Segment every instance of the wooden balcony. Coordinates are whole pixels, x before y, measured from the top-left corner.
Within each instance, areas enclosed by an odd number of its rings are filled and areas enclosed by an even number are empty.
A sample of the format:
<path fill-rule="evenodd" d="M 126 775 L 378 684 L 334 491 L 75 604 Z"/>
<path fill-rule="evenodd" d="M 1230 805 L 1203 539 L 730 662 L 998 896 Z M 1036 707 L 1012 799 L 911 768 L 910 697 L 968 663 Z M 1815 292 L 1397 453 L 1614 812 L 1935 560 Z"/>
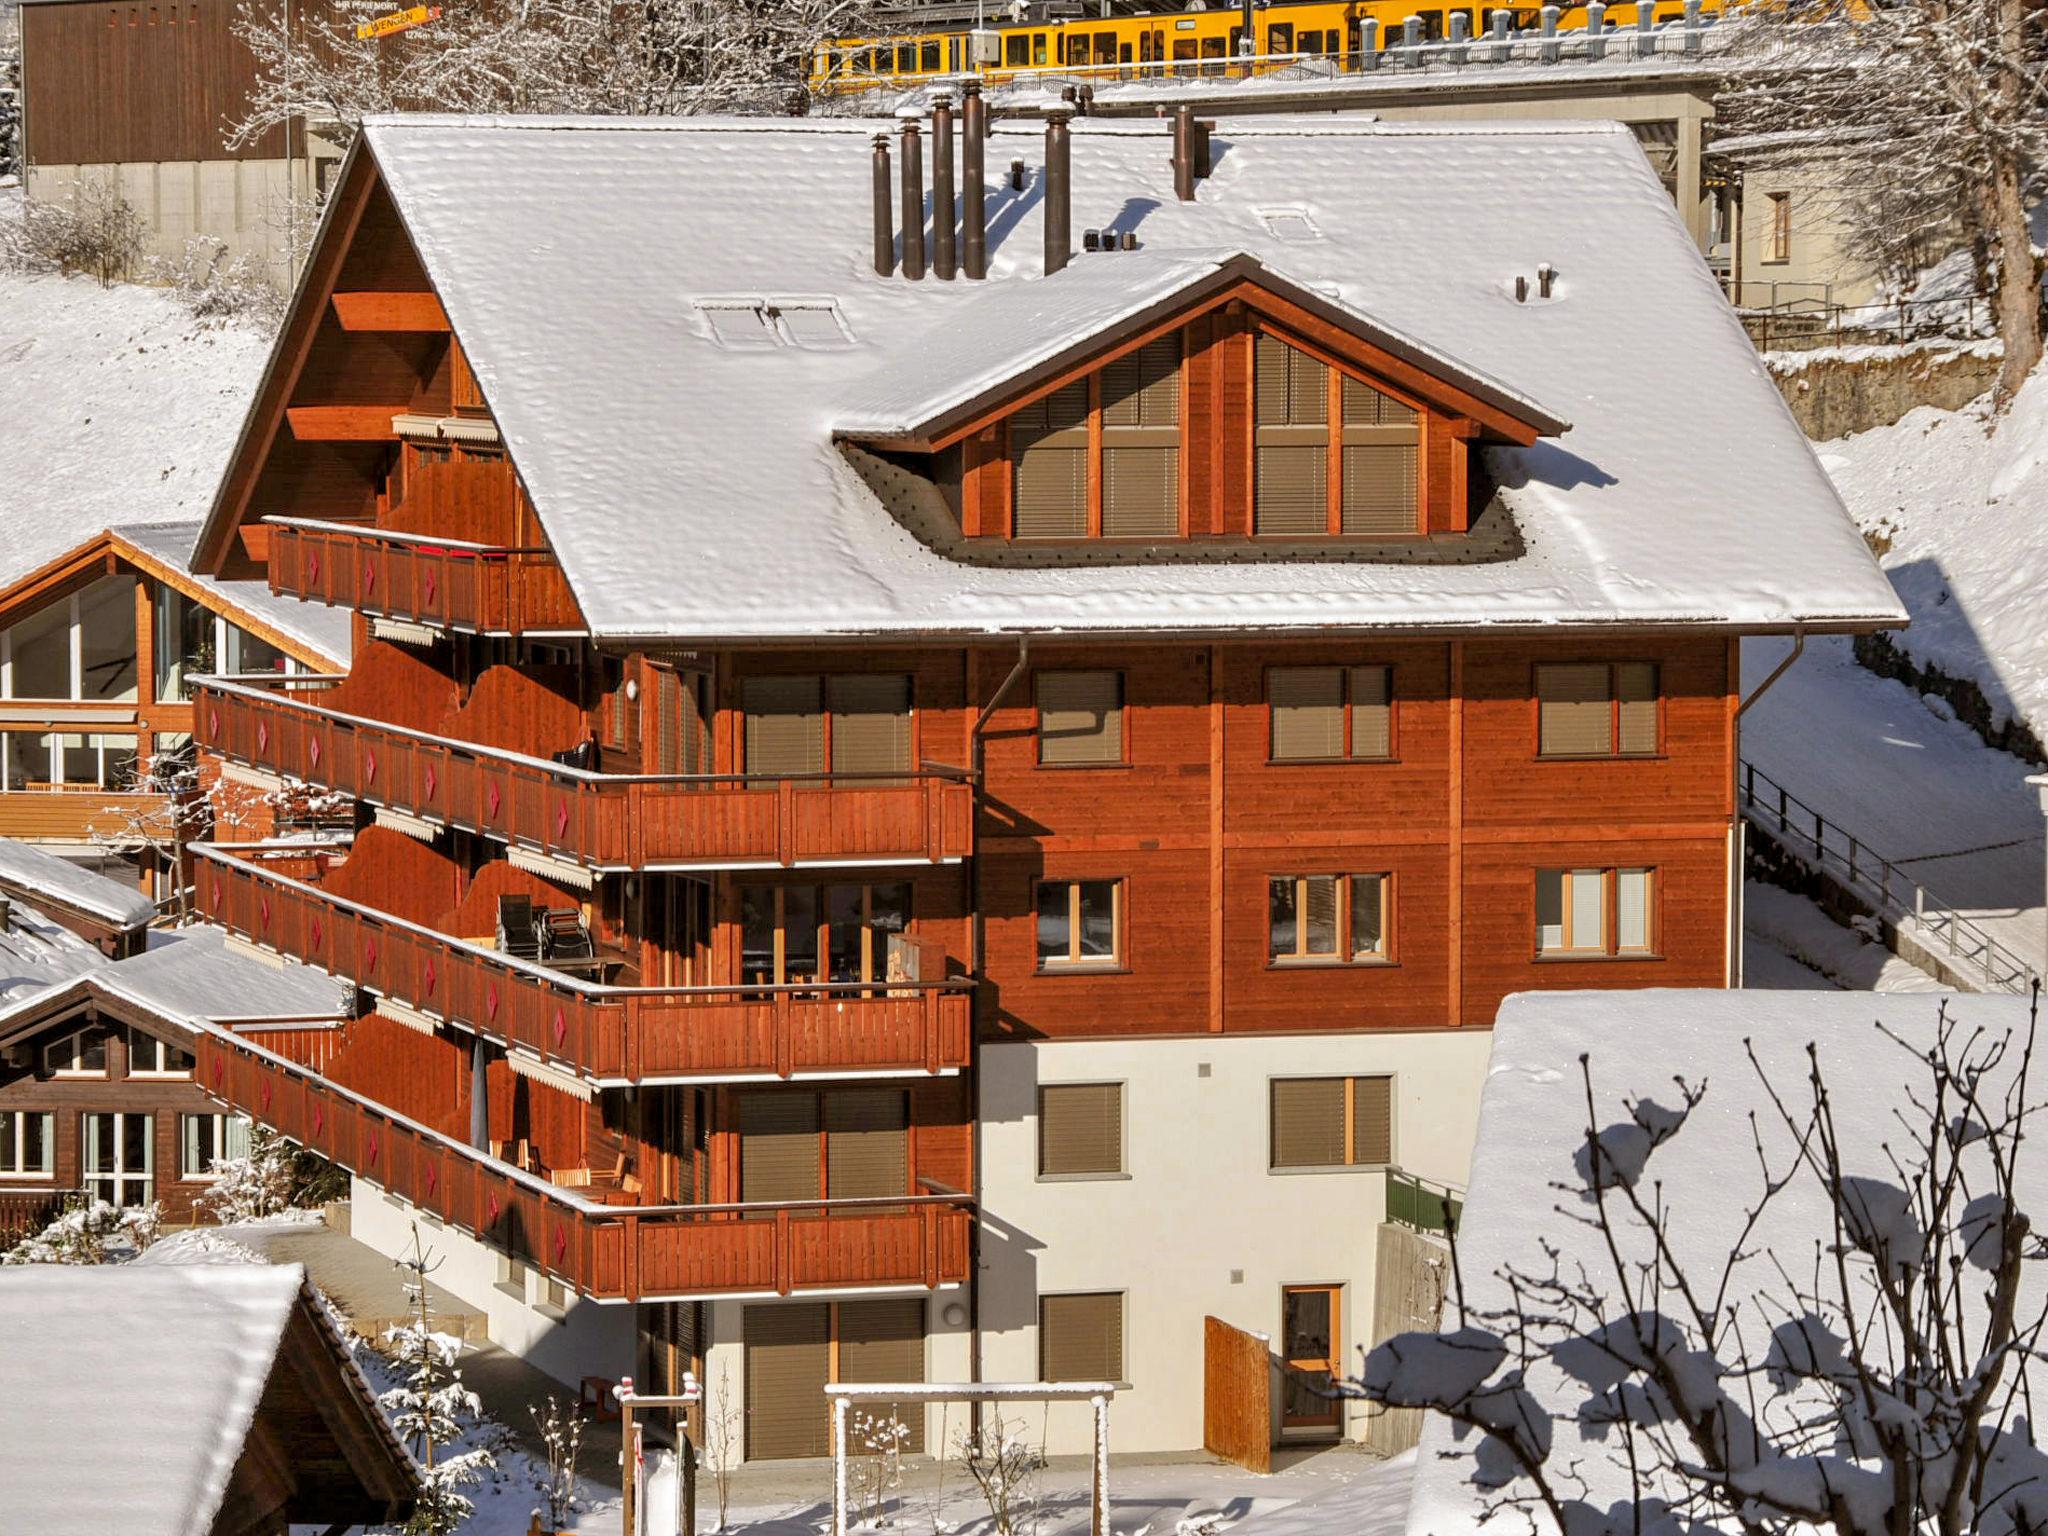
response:
<path fill-rule="evenodd" d="M 582 633 L 587 628 L 557 560 L 546 548 L 496 546 L 352 525 L 272 518 L 267 567 L 272 593 L 353 609 L 372 616 L 493 635 Z"/>
<path fill-rule="evenodd" d="M 19 1184 L 0 1185 L 0 1247 L 11 1246 L 23 1238 L 41 1231 L 61 1214 L 65 1201 L 81 1190 L 55 1188 L 48 1182 L 24 1182 Z"/>
<path fill-rule="evenodd" d="M 932 1288 L 964 1282 L 969 1272 L 972 1211 L 970 1198 L 951 1192 L 890 1199 L 712 1206 L 622 1206 L 590 1201 L 386 1110 L 261 1047 L 219 1030 L 198 1036 L 196 1079 L 213 1097 L 326 1158 L 595 1299 L 646 1301 L 736 1294 L 792 1294 L 860 1288 Z"/>
<path fill-rule="evenodd" d="M 258 687 L 249 680 L 205 679 L 195 690 L 195 732 L 203 746 L 241 764 L 314 783 L 438 824 L 462 828 L 584 868 L 669 870 L 957 862 L 972 853 L 973 787 L 961 770 L 931 766 L 907 775 L 823 775 L 781 778 L 722 775 L 610 775 L 406 729 L 320 707 L 320 691 L 333 680 L 297 677 Z"/>
<path fill-rule="evenodd" d="M 81 786 L 62 786 L 0 793 L 0 837 L 30 841 L 100 843 L 114 847 L 128 845 L 141 846 L 151 835 L 167 840 L 172 821 L 168 799 L 161 795 L 132 793 Z"/>
<path fill-rule="evenodd" d="M 196 895 L 202 916 L 253 943 L 315 966 L 435 1020 L 524 1051 L 596 1085 L 859 1074 L 935 1074 L 963 1069 L 970 1059 L 972 984 L 963 979 L 875 984 L 639 989 L 600 986 L 459 940 L 325 893 L 316 885 L 256 861 L 262 850 L 194 846 Z"/>

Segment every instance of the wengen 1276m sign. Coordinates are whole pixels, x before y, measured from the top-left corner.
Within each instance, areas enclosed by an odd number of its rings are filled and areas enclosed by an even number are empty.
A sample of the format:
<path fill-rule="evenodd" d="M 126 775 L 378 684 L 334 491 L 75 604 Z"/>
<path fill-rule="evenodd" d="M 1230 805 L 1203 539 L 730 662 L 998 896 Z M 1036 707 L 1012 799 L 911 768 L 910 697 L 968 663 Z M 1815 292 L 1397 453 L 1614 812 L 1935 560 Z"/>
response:
<path fill-rule="evenodd" d="M 354 32 L 358 39 L 369 39 L 395 34 L 437 19 L 442 15 L 442 7 L 436 6 L 418 5 L 359 24 Z"/>

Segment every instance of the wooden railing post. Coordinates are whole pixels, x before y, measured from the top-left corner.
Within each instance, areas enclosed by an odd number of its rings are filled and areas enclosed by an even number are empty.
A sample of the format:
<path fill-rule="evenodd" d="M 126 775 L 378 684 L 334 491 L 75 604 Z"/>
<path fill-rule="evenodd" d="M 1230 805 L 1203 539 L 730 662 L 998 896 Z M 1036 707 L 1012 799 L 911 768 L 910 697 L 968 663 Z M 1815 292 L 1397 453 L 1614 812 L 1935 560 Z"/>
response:
<path fill-rule="evenodd" d="M 788 1296 L 793 1289 L 792 1217 L 790 1210 L 783 1208 L 774 1213 L 774 1237 L 773 1286 L 778 1295 Z"/>

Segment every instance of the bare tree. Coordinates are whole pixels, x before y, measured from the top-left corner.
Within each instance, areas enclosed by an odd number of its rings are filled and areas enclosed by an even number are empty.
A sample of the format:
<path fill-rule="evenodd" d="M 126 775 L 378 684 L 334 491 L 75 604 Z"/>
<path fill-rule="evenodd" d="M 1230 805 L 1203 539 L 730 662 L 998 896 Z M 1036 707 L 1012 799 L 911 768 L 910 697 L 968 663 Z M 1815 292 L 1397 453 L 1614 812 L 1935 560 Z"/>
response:
<path fill-rule="evenodd" d="M 1715 112 L 1721 131 L 1750 139 L 1745 164 L 1795 166 L 1803 183 L 1825 191 L 1842 221 L 1893 273 L 1937 243 L 1947 250 L 1969 242 L 1992 298 L 2005 358 L 1994 396 L 2003 409 L 2042 355 L 2041 267 L 2030 238 L 2026 200 L 2029 178 L 2048 164 L 2048 12 L 2035 0 L 1903 0 L 1876 6 L 1857 0 L 1812 0 L 1803 4 L 1749 7 L 1742 40 Z"/>
<path fill-rule="evenodd" d="M 1348 1392 L 1381 1405 L 1435 1408 L 1477 1441 L 1473 1477 L 1495 1513 L 1520 1510 L 1531 1526 L 1577 1536 L 1830 1531 L 1842 1536 L 2023 1536 L 2048 1530 L 2048 1458 L 2035 1445 L 2025 1366 L 2037 1359 L 2048 1308 L 2022 1304 L 2023 1277 L 2045 1255 L 2018 1197 L 2038 1005 L 2023 1032 L 1964 1027 L 1942 1006 L 1932 1044 L 1916 1046 L 1879 1026 L 1918 1066 L 1879 1149 L 1866 1123 L 1846 1142 L 1818 1051 L 1809 1045 L 1803 1092 L 1781 1092 L 1749 1049 L 1768 1108 L 1747 1121 L 1759 1179 L 1726 1257 L 1701 1266 L 1682 1211 L 1651 1172 L 1660 1150 L 1688 1131 L 1707 1090 L 1678 1080 L 1675 1105 L 1625 1101 L 1626 1116 L 1603 1126 L 1587 1058 L 1581 1057 L 1587 1118 L 1574 1181 L 1555 1185 L 1591 1239 L 1585 1261 L 1548 1242 L 1537 1265 L 1503 1265 L 1488 1288 L 1498 1305 L 1473 1305 L 1459 1276 L 1455 1329 L 1398 1336 L 1373 1351 Z M 1765 1235 L 1781 1201 L 1823 1212 L 1809 1254 L 1776 1251 Z M 1857 1157 L 1874 1153 L 1888 1165 L 1880 1174 L 1852 1171 Z"/>

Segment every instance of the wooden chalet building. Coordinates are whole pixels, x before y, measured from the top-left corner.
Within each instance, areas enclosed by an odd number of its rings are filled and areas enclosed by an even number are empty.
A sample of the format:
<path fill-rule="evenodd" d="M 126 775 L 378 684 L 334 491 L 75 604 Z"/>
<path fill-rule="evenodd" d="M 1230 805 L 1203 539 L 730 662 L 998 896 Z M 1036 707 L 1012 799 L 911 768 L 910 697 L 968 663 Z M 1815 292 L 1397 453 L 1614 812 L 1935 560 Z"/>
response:
<path fill-rule="evenodd" d="M 1519 989 L 1725 986 L 1738 980 L 1737 641 L 1743 633 L 1870 630 L 1902 615 L 1627 131 L 1598 125 L 1421 129 L 1328 121 L 987 127 L 976 99 L 930 123 L 937 221 L 925 219 L 926 133 L 847 122 L 385 119 L 355 146 L 195 556 L 195 569 L 354 612 L 354 663 L 345 678 L 202 684 L 195 731 L 225 761 L 346 791 L 360 806 L 353 850 L 202 849 L 198 899 L 210 922 L 360 985 L 370 1008 L 324 1067 L 248 1039 L 200 1039 L 200 1082 L 355 1172 L 355 1234 L 395 1249 L 416 1214 L 441 1223 L 442 1282 L 487 1310 L 494 1334 L 553 1372 L 663 1379 L 687 1361 L 742 1400 L 748 1457 L 822 1453 L 825 1380 L 1118 1378 L 1121 1449 L 1199 1444 L 1204 1313 L 1286 1341 L 1276 1434 L 1343 1432 L 1317 1382 L 1368 1333 L 1376 1230 L 1399 1177 L 1461 1181 L 1494 1009 Z"/>

